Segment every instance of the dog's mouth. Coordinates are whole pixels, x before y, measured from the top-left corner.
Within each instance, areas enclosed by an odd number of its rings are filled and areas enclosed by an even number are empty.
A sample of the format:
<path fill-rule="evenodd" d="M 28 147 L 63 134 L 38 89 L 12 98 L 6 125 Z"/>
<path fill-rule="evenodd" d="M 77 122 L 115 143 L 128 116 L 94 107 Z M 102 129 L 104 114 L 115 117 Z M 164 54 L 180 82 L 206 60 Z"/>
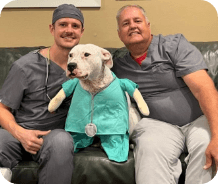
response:
<path fill-rule="evenodd" d="M 75 77 L 81 80 L 86 80 L 88 78 L 88 74 L 86 74 L 86 75 L 78 77 Z"/>
<path fill-rule="evenodd" d="M 72 73 L 70 73 L 69 76 L 72 80 L 72 78 L 77 78 L 81 80 L 86 80 L 88 78 L 88 74 L 87 74 L 83 76 L 76 76 L 76 74 Z"/>
<path fill-rule="evenodd" d="M 68 76 L 71 78 L 74 78 L 75 76 L 75 74 L 71 72 Z"/>

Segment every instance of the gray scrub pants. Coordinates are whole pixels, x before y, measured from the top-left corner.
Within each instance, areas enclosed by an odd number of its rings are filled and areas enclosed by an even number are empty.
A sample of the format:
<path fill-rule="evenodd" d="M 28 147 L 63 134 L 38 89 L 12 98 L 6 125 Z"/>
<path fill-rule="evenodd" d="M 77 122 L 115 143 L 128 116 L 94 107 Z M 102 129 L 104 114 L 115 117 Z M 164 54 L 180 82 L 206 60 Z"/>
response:
<path fill-rule="evenodd" d="M 39 184 L 71 184 L 71 181 L 73 169 L 73 152 L 74 154 L 73 140 L 69 133 L 61 129 L 55 129 L 57 130 L 52 130 L 49 134 L 43 137 L 44 140 L 43 145 L 36 155 L 32 155 L 33 160 L 39 163 L 39 168 L 38 172 L 39 176 Z M 18 162 L 22 160 L 22 156 L 26 153 L 20 142 L 4 129 L 0 129 L 0 167 L 6 167 L 12 169 Z"/>
<path fill-rule="evenodd" d="M 132 138 L 135 144 L 134 154 L 135 156 L 135 161 L 136 183 L 139 184 L 177 184 L 180 175 L 182 171 L 181 167 L 181 163 L 179 159 L 180 154 L 187 148 L 189 154 L 185 160 L 187 163 L 186 177 L 185 184 L 202 184 L 207 182 L 212 179 L 212 169 L 204 170 L 203 167 L 205 165 L 206 161 L 205 151 L 210 141 L 211 135 L 209 126 L 205 116 L 198 117 L 198 119 L 191 123 L 182 127 L 177 126 L 156 120 L 148 118 L 143 118 L 135 127 L 133 133 Z"/>

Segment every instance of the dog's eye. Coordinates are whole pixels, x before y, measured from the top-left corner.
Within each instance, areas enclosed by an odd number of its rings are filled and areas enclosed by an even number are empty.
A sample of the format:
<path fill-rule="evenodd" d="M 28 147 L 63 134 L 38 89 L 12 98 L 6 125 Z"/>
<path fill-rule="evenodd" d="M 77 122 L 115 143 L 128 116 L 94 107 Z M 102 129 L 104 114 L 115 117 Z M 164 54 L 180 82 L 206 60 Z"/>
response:
<path fill-rule="evenodd" d="M 73 57 L 73 53 L 72 55 L 70 52 L 69 57 Z"/>
<path fill-rule="evenodd" d="M 89 53 L 85 53 L 84 56 L 87 57 L 91 54 Z"/>

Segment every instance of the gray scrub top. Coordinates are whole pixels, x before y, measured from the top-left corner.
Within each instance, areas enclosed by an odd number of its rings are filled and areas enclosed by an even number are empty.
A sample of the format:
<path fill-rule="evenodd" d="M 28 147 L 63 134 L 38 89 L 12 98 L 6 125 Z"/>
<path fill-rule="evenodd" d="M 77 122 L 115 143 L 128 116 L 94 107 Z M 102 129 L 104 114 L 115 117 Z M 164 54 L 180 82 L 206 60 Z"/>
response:
<path fill-rule="evenodd" d="M 181 77 L 199 70 L 204 69 L 208 69 L 199 50 L 186 40 L 182 34 L 173 35 L 163 36 L 162 35 L 154 36 L 148 50 L 146 59 L 143 61 L 141 66 L 131 58 L 130 53 L 128 53 L 122 58 L 118 58 L 114 60 L 114 64 L 112 71 L 120 78 L 128 78 L 139 85 L 139 89 L 150 110 L 150 114 L 148 117 L 166 122 L 175 125 L 183 126 L 184 125 L 191 122 L 203 114 L 201 110 L 198 102 L 191 92 L 190 90 Z"/>
<path fill-rule="evenodd" d="M 10 70 L 8 75 L 0 91 L 0 101 L 7 106 L 14 110 L 14 114 L 16 122 L 21 126 L 28 129 L 46 130 L 50 130 L 58 128 L 64 128 L 66 118 L 71 99 L 67 98 L 62 104 L 58 110 L 55 114 L 51 114 L 48 110 L 49 99 L 47 97 L 45 92 L 46 70 L 46 59 L 37 51 L 33 51 L 22 57 L 13 63 Z M 53 98 L 57 92 L 61 89 L 63 83 L 69 79 L 66 76 L 65 71 L 58 65 L 51 61 L 47 88 L 50 98 Z"/>

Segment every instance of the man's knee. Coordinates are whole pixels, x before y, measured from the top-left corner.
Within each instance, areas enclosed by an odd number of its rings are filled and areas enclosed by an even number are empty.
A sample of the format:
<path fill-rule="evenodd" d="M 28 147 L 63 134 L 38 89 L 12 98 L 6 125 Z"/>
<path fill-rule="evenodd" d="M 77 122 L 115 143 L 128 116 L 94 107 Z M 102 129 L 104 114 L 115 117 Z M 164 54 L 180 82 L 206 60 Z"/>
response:
<path fill-rule="evenodd" d="M 62 154 L 73 153 L 74 146 L 73 143 L 73 139 L 69 133 L 64 130 L 60 129 L 56 129 L 58 130 L 54 130 L 46 136 L 43 143 L 45 148 L 43 149 L 50 150 L 54 153 L 59 154 L 64 153 Z"/>
<path fill-rule="evenodd" d="M 172 156 L 176 157 L 180 155 L 184 147 L 184 141 L 183 137 L 179 133 L 176 137 L 177 130 L 174 131 L 174 133 L 170 132 L 171 133 L 163 132 L 162 134 L 159 132 L 154 131 L 156 130 L 152 130 L 150 131 L 146 131 L 139 136 L 135 141 L 136 146 L 135 148 L 138 153 L 139 154 L 143 154 L 149 158 L 150 157 L 157 157 L 159 158 L 160 156 L 166 159 L 171 158 Z"/>
<path fill-rule="evenodd" d="M 43 138 L 43 145 L 41 149 L 38 153 L 38 154 L 33 156 L 33 159 L 38 162 L 42 164 L 46 164 L 47 162 L 52 163 L 56 163 L 56 165 L 60 165 L 60 166 L 69 162 L 69 158 L 73 157 L 74 149 L 73 139 L 69 133 L 62 129 L 55 129 L 57 130 L 53 130 L 47 135 Z"/>

